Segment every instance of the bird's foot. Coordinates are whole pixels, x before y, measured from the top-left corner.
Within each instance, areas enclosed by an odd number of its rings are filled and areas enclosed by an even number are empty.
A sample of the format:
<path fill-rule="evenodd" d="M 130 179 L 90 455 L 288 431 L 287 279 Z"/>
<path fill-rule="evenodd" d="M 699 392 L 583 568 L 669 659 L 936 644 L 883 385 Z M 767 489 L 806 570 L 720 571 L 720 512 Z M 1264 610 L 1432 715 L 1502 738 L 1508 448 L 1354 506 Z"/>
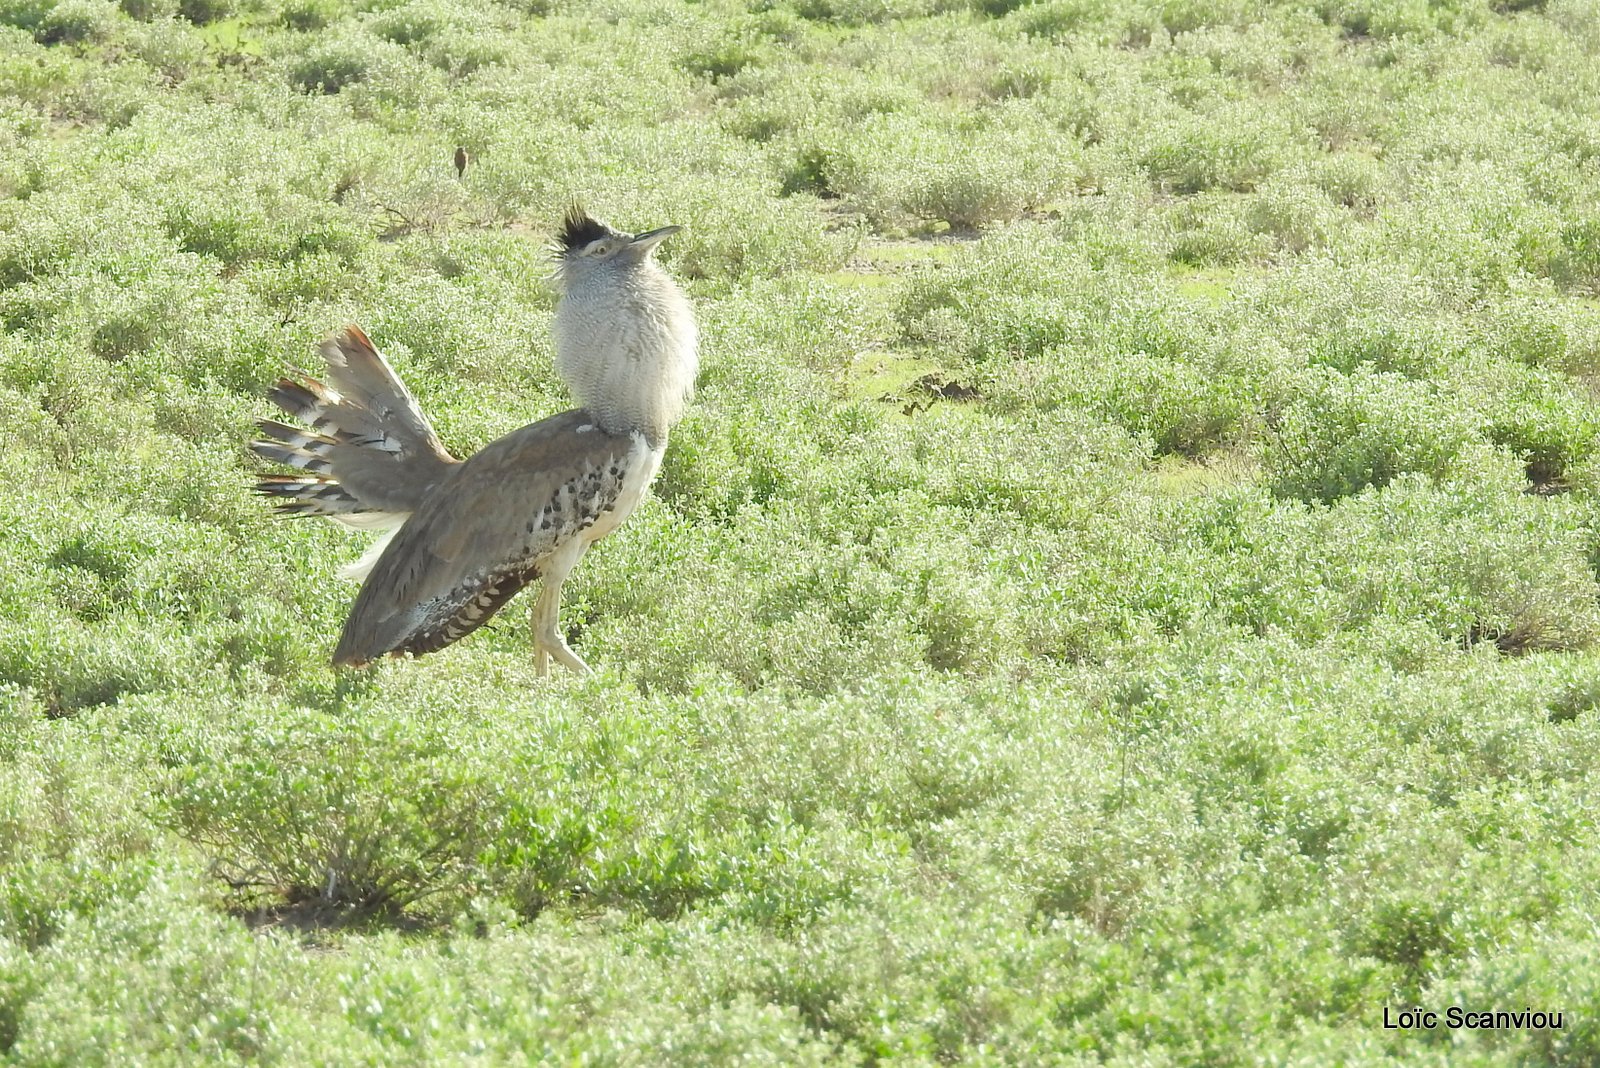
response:
<path fill-rule="evenodd" d="M 535 639 L 535 664 L 536 676 L 547 677 L 549 673 L 549 666 L 552 658 L 577 674 L 581 675 L 590 673 L 590 668 L 557 634 Z"/>

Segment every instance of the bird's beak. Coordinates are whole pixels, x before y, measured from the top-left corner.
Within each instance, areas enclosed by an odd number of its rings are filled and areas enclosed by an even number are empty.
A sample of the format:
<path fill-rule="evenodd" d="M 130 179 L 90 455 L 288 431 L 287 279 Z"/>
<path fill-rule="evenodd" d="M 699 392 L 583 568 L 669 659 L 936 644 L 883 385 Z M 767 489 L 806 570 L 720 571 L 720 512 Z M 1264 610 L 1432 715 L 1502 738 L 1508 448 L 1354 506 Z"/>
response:
<path fill-rule="evenodd" d="M 643 252 L 647 252 L 664 239 L 680 231 L 683 227 L 676 225 L 668 225 L 633 237 L 631 245 Z"/>

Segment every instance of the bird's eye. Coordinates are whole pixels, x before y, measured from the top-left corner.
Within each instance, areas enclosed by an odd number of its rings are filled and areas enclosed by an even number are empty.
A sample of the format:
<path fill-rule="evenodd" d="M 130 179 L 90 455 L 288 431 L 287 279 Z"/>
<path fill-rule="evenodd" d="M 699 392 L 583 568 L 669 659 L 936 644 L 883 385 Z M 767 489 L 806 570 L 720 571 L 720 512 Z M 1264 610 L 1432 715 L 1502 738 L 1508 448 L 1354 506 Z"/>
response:
<path fill-rule="evenodd" d="M 609 254 L 611 247 L 609 243 L 602 240 L 594 243 L 590 245 L 589 250 L 590 255 L 594 256 L 603 257 Z"/>

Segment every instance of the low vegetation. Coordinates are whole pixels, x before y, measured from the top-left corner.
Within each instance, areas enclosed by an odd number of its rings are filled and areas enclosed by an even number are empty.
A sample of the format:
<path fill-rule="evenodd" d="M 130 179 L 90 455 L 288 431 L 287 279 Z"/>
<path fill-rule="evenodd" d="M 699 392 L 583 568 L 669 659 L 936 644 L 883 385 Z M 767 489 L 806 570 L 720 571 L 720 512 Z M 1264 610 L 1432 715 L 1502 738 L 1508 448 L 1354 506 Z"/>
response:
<path fill-rule="evenodd" d="M 1600 13 L 1578 0 L 1333 0 L 1302 5 L 1127 0 L 713 0 L 0 0 L 0 802 L 0 1060 L 16 1064 L 1592 1064 L 1600 1060 L 1596 799 L 1600 729 Z M 705 334 L 699 400 L 675 435 L 653 499 L 572 578 L 564 620 L 595 675 L 535 681 L 522 612 L 425 661 L 336 674 L 326 662 L 354 589 L 333 576 L 364 544 L 334 526 L 276 520 L 250 493 L 249 435 L 266 387 L 334 327 L 357 320 L 384 346 L 458 456 L 569 403 L 551 368 L 547 228 L 575 196 L 626 229 L 685 223 L 662 257 L 693 294 Z M 1384 1006 L 1563 1011 L 1564 1030 L 1385 1031 Z"/>

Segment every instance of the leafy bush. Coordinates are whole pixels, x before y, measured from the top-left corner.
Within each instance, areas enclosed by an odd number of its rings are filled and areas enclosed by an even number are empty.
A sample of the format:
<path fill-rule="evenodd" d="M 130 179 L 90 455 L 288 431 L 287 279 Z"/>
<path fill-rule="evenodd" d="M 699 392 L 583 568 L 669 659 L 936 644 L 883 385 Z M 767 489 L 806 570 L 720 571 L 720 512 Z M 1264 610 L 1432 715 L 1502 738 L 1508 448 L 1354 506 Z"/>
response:
<path fill-rule="evenodd" d="M 109 34 L 117 10 L 109 0 L 62 0 L 45 15 L 35 31 L 35 35 L 42 43 L 80 43 L 100 40 Z"/>
<path fill-rule="evenodd" d="M 6 0 L 0 7 L 0 24 L 36 33 L 55 6 L 51 0 Z"/>
<path fill-rule="evenodd" d="M 420 54 L 432 65 L 458 76 L 465 76 L 487 65 L 502 61 L 505 57 L 504 49 L 492 38 L 484 35 L 485 24 L 494 17 L 492 9 L 481 7 L 471 8 L 428 0 L 413 0 L 413 2 L 390 8 L 380 13 L 368 26 L 371 33 L 384 40 L 408 47 Z"/>
<path fill-rule="evenodd" d="M 1249 115 L 1235 111 L 1188 118 L 1168 128 L 1153 132 L 1138 161 L 1158 187 L 1179 194 L 1190 194 L 1212 189 L 1251 191 L 1282 165 L 1284 135 Z"/>
<path fill-rule="evenodd" d="M 170 18 L 177 13 L 176 0 L 118 0 L 120 9 L 131 18 L 145 22 L 160 22 Z M 187 35 L 179 33 L 187 40 Z"/>
<path fill-rule="evenodd" d="M 135 55 L 169 82 L 176 83 L 193 76 L 207 66 L 207 56 L 204 42 L 168 17 L 172 13 L 152 8 L 129 14 L 147 21 L 149 25 L 133 28 L 129 33 L 129 47 Z"/>
<path fill-rule="evenodd" d="M 914 277 L 901 296 L 894 314 L 906 340 L 955 351 L 977 361 L 1007 356 L 1035 356 L 1070 339 L 1070 331 L 1081 319 L 1082 294 L 1091 284 L 1089 266 L 1075 250 L 1040 239 L 1041 229 L 1028 227 L 980 245 L 950 269 L 927 270 Z"/>
<path fill-rule="evenodd" d="M 838 130 L 820 143 L 806 144 L 787 184 L 792 188 L 813 187 L 856 201 L 876 219 L 891 221 L 904 215 L 947 222 L 953 229 L 968 229 L 1017 218 L 1026 210 L 1039 206 L 1069 184 L 1072 160 L 1047 133 L 1000 114 L 984 129 L 948 130 L 906 113 L 869 115 L 844 136 Z"/>
<path fill-rule="evenodd" d="M 1401 473 L 1414 472 L 1443 478 L 1473 439 L 1471 423 L 1445 405 L 1434 390 L 1390 373 L 1379 372 L 1326 379 L 1278 414 L 1269 461 L 1277 493 L 1307 500 L 1332 501 L 1370 486 L 1382 487 Z"/>
<path fill-rule="evenodd" d="M 1198 455 L 1240 436 L 1250 417 L 1247 392 L 1242 383 L 1207 374 L 1196 366 L 1140 351 L 1101 351 L 1079 348 L 1059 348 L 1046 353 L 1041 366 L 1017 370 L 1029 378 L 1034 403 L 1060 404 L 1080 410 L 1094 419 L 1115 424 L 1152 439 L 1156 452 Z"/>
<path fill-rule="evenodd" d="M 367 78 L 382 55 L 375 47 L 376 42 L 352 34 L 342 39 L 328 40 L 296 57 L 288 64 L 287 73 L 290 84 L 304 91 L 332 95 Z"/>
<path fill-rule="evenodd" d="M 230 16 L 234 9 L 233 0 L 178 0 L 178 11 L 181 16 L 197 26 L 220 21 Z"/>
<path fill-rule="evenodd" d="M 331 0 L 293 0 L 283 6 L 280 17 L 284 25 L 297 32 L 310 32 L 324 29 L 338 19 L 340 12 L 339 5 Z"/>
<path fill-rule="evenodd" d="M 278 715 L 225 749 L 173 754 L 180 769 L 168 791 L 167 802 L 179 832 L 213 853 L 219 874 L 236 887 L 258 886 L 281 893 L 288 901 L 398 908 L 430 894 L 464 888 L 492 832 L 488 787 L 462 768 L 443 738 L 416 735 L 391 722 L 352 734 L 321 716 L 304 712 L 292 721 Z"/>
<path fill-rule="evenodd" d="M 1571 222 L 1563 227 L 1559 236 L 1559 245 L 1550 266 L 1551 277 L 1564 287 L 1592 294 L 1600 290 L 1600 246 L 1600 220 L 1588 219 Z"/>

